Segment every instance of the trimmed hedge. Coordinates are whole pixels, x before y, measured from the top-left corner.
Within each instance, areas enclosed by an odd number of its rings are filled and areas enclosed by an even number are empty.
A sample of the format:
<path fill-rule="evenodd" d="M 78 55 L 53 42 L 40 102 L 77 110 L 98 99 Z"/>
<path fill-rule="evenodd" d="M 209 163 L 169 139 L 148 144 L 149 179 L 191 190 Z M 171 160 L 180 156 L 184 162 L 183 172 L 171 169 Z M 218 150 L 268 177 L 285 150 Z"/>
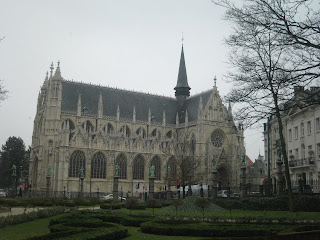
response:
<path fill-rule="evenodd" d="M 89 206 L 96 205 L 102 203 L 99 198 L 94 198 L 86 199 L 76 198 L 72 200 L 63 198 L 0 198 L 0 205 L 7 206 L 7 207 L 28 206 L 32 207 L 39 206 L 65 206 L 69 207 L 80 206 Z"/>
<path fill-rule="evenodd" d="M 96 214 L 93 216 L 104 221 L 105 222 L 112 222 L 117 223 L 122 225 L 127 226 L 139 227 L 141 223 L 153 220 L 154 219 L 152 216 L 136 215 L 116 214 Z"/>
<path fill-rule="evenodd" d="M 128 236 L 128 232 L 126 228 L 115 223 L 105 222 L 97 217 L 95 213 L 82 211 L 79 212 L 68 214 L 54 218 L 50 221 L 49 227 L 50 229 L 50 233 L 41 236 L 29 238 L 29 240 L 61 239 L 59 240 L 75 239 L 80 240 L 89 239 L 93 240 L 108 239 L 115 240 L 124 238 Z"/>
<path fill-rule="evenodd" d="M 10 225 L 14 225 L 23 223 L 31 221 L 38 219 L 50 217 L 61 214 L 65 212 L 65 208 L 63 207 L 56 207 L 52 208 L 49 208 L 41 210 L 35 211 L 29 213 L 25 213 L 17 215 L 15 215 L 4 217 L 0 217 L 0 228 L 5 227 Z"/>
<path fill-rule="evenodd" d="M 289 201 L 287 196 L 281 196 L 277 197 L 249 197 L 242 199 L 215 199 L 213 202 L 223 208 L 228 209 L 232 206 L 232 208 L 237 209 L 247 210 L 251 210 L 282 211 L 289 211 L 288 205 L 288 201 Z M 320 195 L 295 195 L 293 200 L 294 206 L 293 206 L 295 211 L 318 212 L 320 212 Z"/>
<path fill-rule="evenodd" d="M 164 235 L 183 236 L 190 236 L 213 237 L 241 237 L 266 236 L 270 236 L 271 231 L 277 231 L 284 230 L 284 226 L 271 226 L 267 227 L 263 225 L 248 225 L 226 224 L 213 224 L 202 222 L 193 222 L 193 223 L 182 221 L 155 221 L 151 222 L 142 223 L 140 227 L 142 232 L 152 234 Z"/>

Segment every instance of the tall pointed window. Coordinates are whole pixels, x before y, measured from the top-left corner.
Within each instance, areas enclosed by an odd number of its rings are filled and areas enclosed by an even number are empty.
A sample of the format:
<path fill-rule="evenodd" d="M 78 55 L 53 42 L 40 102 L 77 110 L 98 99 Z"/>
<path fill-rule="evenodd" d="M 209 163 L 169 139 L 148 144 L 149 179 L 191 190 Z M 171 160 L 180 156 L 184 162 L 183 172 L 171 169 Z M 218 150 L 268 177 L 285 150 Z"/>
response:
<path fill-rule="evenodd" d="M 99 153 L 94 154 L 91 165 L 91 177 L 94 178 L 100 178 L 105 179 L 106 177 L 106 159 L 105 155 L 101 152 L 97 152 Z"/>
<path fill-rule="evenodd" d="M 122 179 L 126 179 L 127 177 L 127 160 L 125 156 L 126 155 L 120 154 L 116 159 L 116 165 L 118 165 L 119 169 L 119 178 Z"/>
<path fill-rule="evenodd" d="M 161 169 L 160 158 L 157 156 L 153 157 L 153 158 L 150 163 L 150 168 L 153 164 L 155 167 L 155 180 L 160 180 L 161 178 Z"/>
<path fill-rule="evenodd" d="M 134 159 L 133 164 L 133 179 L 138 180 L 144 180 L 144 158 L 140 155 L 139 155 Z"/>
<path fill-rule="evenodd" d="M 71 154 L 69 164 L 69 177 L 80 177 L 80 169 L 83 168 L 84 172 L 84 177 L 85 175 L 85 156 L 84 152 L 80 151 L 81 150 L 76 150 Z"/>

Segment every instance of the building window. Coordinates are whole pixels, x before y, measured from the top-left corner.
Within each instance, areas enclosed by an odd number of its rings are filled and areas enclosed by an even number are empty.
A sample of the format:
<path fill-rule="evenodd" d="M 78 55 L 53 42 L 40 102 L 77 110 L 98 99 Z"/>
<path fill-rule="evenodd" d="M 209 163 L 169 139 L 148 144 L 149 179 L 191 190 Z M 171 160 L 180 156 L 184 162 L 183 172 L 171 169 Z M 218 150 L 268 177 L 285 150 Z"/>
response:
<path fill-rule="evenodd" d="M 138 180 L 144 180 L 144 158 L 140 155 L 139 155 L 134 159 L 133 164 L 133 179 Z"/>
<path fill-rule="evenodd" d="M 307 124 L 307 134 L 310 135 L 312 131 L 311 126 L 311 121 L 308 121 Z"/>
<path fill-rule="evenodd" d="M 161 178 L 161 171 L 160 158 L 157 156 L 156 156 L 151 160 L 150 167 L 153 165 L 155 166 L 155 180 L 160 180 Z"/>
<path fill-rule="evenodd" d="M 295 149 L 295 158 L 296 160 L 299 159 L 299 149 Z"/>
<path fill-rule="evenodd" d="M 316 131 L 319 132 L 320 130 L 320 118 L 316 118 Z"/>
<path fill-rule="evenodd" d="M 289 134 L 288 132 L 289 137 L 289 141 L 292 141 L 292 131 L 293 130 L 289 129 Z"/>
<path fill-rule="evenodd" d="M 91 165 L 91 177 L 94 178 L 100 178 L 105 179 L 106 177 L 106 159 L 105 155 L 101 152 L 97 152 L 99 153 L 94 154 Z"/>
<path fill-rule="evenodd" d="M 317 144 L 317 153 L 320 159 L 320 144 Z"/>
<path fill-rule="evenodd" d="M 118 165 L 119 169 L 119 179 L 126 179 L 127 177 L 127 160 L 125 156 L 126 155 L 120 154 L 116 159 L 115 164 Z"/>
<path fill-rule="evenodd" d="M 309 185 L 312 186 L 313 186 L 313 173 L 311 172 L 309 172 Z"/>
<path fill-rule="evenodd" d="M 298 139 L 298 127 L 295 127 L 295 139 Z"/>
<path fill-rule="evenodd" d="M 84 152 L 83 152 L 79 150 L 75 150 L 70 157 L 69 166 L 69 177 L 80 177 L 80 169 L 82 168 L 84 171 L 84 177 L 85 175 L 85 156 Z"/>
<path fill-rule="evenodd" d="M 224 142 L 224 136 L 223 132 L 219 129 L 215 130 L 214 130 L 211 135 L 211 141 L 214 147 L 218 148 L 222 147 L 222 146 Z"/>
<path fill-rule="evenodd" d="M 301 123 L 301 137 L 305 136 L 304 135 L 304 123 Z"/>
<path fill-rule="evenodd" d="M 305 159 L 305 145 L 302 144 L 301 149 L 301 159 Z"/>

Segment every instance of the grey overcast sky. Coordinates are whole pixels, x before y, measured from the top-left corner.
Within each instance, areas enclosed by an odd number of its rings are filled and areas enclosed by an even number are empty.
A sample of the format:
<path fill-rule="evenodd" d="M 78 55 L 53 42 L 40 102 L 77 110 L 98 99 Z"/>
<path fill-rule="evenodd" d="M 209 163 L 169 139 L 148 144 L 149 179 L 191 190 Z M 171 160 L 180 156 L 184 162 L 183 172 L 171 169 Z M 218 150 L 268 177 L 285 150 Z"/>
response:
<path fill-rule="evenodd" d="M 41 0 L 0 0 L 0 38 L 5 37 L 0 43 L 0 77 L 9 93 L 8 99 L 1 103 L 0 110 L 1 119 L 0 130 L 0 145 L 4 144 L 8 137 L 13 136 L 21 137 L 27 145 L 31 145 L 33 122 L 36 112 L 37 96 L 52 61 L 55 67 L 59 60 L 63 78 L 71 80 L 163 95 L 174 97 L 174 89 L 177 79 L 181 45 L 182 31 L 184 38 L 184 49 L 188 79 L 192 95 L 212 88 L 214 75 L 216 76 L 218 89 L 222 97 L 227 93 L 230 87 L 225 81 L 224 76 L 228 70 L 227 59 L 229 51 L 223 43 L 231 29 L 230 24 L 222 19 L 224 10 L 216 6 L 209 0 L 86 0 L 57 0 L 53 1 Z M 259 150 L 263 156 L 262 128 L 245 131 L 247 155 L 253 160 L 258 156 Z"/>

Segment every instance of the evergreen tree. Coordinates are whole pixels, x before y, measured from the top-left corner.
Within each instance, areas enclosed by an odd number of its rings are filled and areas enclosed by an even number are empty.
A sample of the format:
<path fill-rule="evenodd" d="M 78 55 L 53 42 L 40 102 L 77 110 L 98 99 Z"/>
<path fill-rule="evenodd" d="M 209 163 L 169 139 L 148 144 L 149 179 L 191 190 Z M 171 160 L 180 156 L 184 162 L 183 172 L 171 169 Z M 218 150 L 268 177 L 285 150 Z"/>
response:
<path fill-rule="evenodd" d="M 29 162 L 29 158 L 28 153 L 30 153 L 30 149 L 27 151 L 23 140 L 19 137 L 9 137 L 4 145 L 2 145 L 2 149 L 0 153 L 0 187 L 7 189 L 16 186 L 20 181 L 24 182 L 24 178 L 28 175 Z M 15 184 L 13 181 L 13 170 L 12 168 L 14 164 L 16 167 L 16 171 Z"/>

